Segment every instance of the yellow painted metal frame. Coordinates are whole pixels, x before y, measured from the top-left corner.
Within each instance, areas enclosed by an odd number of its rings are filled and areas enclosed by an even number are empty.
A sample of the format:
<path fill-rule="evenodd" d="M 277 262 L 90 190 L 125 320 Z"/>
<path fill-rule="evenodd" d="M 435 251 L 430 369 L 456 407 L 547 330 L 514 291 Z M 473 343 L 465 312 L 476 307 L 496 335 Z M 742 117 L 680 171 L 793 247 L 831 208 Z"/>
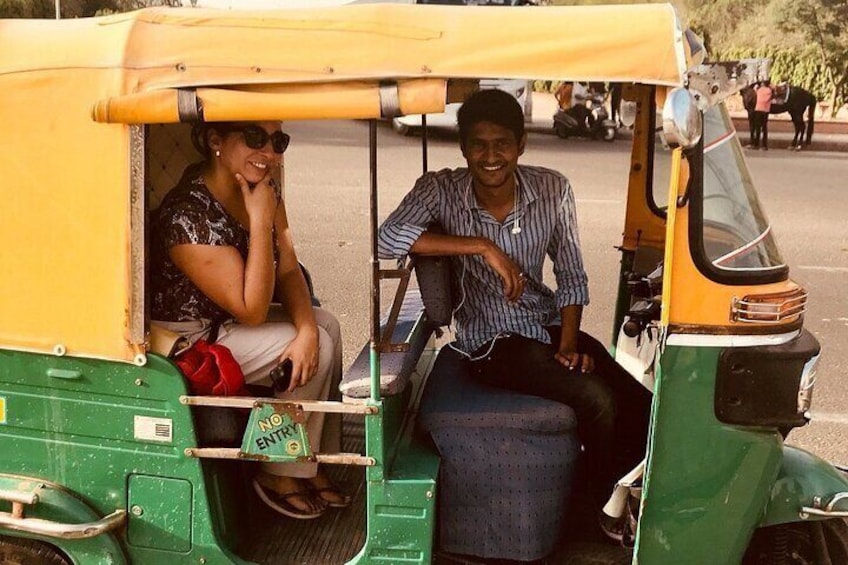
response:
<path fill-rule="evenodd" d="M 671 181 L 669 189 L 664 266 L 662 324 L 671 327 L 672 331 L 707 334 L 780 333 L 798 325 L 796 320 L 781 323 L 752 325 L 731 320 L 731 307 L 734 300 L 752 294 L 767 294 L 790 291 L 799 288 L 797 284 L 790 280 L 769 284 L 747 285 L 724 285 L 707 278 L 695 265 L 690 248 L 689 227 L 691 206 L 687 205 L 678 208 L 675 204 L 686 192 L 689 179 L 689 168 L 681 149 L 676 149 L 673 156 Z"/>
<path fill-rule="evenodd" d="M 673 152 L 666 218 L 662 218 L 651 209 L 647 200 L 649 145 L 654 142 L 650 130 L 656 126 L 649 110 L 649 104 L 656 104 L 656 111 L 660 115 L 667 93 L 667 88 L 642 85 L 628 85 L 623 92 L 623 98 L 638 103 L 637 121 L 634 126 L 625 223 L 622 245 L 623 250 L 635 251 L 637 247 L 650 247 L 664 251 L 664 273 L 661 324 L 682 331 L 713 334 L 759 332 L 774 333 L 784 331 L 786 326 L 795 325 L 794 321 L 781 324 L 759 324 L 755 326 L 730 319 L 733 299 L 752 294 L 767 294 L 795 290 L 799 286 L 790 280 L 766 285 L 724 285 L 708 279 L 695 265 L 690 252 L 689 229 L 689 205 L 679 208 L 675 204 L 679 196 L 685 194 L 689 178 L 689 167 L 679 148 Z"/>
<path fill-rule="evenodd" d="M 672 210 L 669 206 L 669 230 L 667 235 L 666 266 L 663 284 L 664 292 L 668 293 L 663 299 L 665 323 L 675 329 L 705 333 L 780 333 L 798 325 L 795 321 L 776 324 L 753 325 L 734 321 L 730 318 L 733 299 L 752 294 L 767 294 L 791 291 L 800 287 L 790 280 L 770 284 L 750 285 L 724 285 L 711 280 L 699 271 L 692 258 L 689 237 L 690 206 Z M 677 185 L 670 193 L 670 202 L 675 202 L 676 196 L 685 193 L 688 175 L 681 174 Z M 678 149 L 675 162 L 682 158 Z"/>
<path fill-rule="evenodd" d="M 649 177 L 650 169 L 649 162 L 651 145 L 653 141 L 652 131 L 655 126 L 650 110 L 650 105 L 654 103 L 654 87 L 643 85 L 629 85 L 624 87 L 623 98 L 637 103 L 637 119 L 633 127 L 633 139 L 628 186 L 625 225 L 622 244 L 622 248 L 629 251 L 635 251 L 638 246 L 663 249 L 665 244 L 666 220 L 655 213 L 649 205 L 646 188 L 651 181 Z M 663 94 L 656 94 L 664 99 L 664 88 L 657 87 Z M 656 104 L 661 109 L 661 103 Z"/>

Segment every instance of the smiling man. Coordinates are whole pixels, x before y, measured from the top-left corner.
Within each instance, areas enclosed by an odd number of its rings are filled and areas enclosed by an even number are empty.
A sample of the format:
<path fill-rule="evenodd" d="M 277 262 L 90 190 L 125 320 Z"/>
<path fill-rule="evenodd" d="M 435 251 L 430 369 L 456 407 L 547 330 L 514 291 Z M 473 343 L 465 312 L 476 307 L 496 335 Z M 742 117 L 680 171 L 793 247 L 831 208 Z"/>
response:
<path fill-rule="evenodd" d="M 483 90 L 470 97 L 458 112 L 460 146 L 468 167 L 426 173 L 379 229 L 380 258 L 402 258 L 409 254 L 451 256 L 453 285 L 459 292 L 453 311 L 458 339 L 451 347 L 466 357 L 469 374 L 486 384 L 569 404 L 577 414 L 579 435 L 586 449 L 594 481 L 593 490 L 599 506 L 610 494 L 616 479 L 643 457 L 650 395 L 610 358 L 603 345 L 579 330 L 583 306 L 588 304 L 588 285 L 580 250 L 573 193 L 568 179 L 554 170 L 517 164 L 527 142 L 521 107 L 511 95 L 498 90 Z M 557 287 L 555 292 L 543 284 L 543 266 L 546 255 L 553 261 Z M 639 427 L 644 434 L 621 434 L 616 431 Z M 437 224 L 440 230 L 427 230 Z"/>

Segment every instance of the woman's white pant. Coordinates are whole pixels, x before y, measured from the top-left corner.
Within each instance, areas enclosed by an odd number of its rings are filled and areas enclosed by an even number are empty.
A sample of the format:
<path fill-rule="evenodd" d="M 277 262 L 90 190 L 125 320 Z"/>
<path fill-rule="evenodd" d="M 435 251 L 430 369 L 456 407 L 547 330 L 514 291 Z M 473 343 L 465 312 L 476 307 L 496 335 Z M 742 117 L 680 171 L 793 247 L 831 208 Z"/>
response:
<path fill-rule="evenodd" d="M 271 386 L 270 371 L 279 364 L 282 351 L 296 337 L 296 330 L 287 314 L 278 305 L 273 305 L 265 323 L 257 326 L 248 326 L 232 322 L 224 323 L 219 331 L 217 342 L 230 350 L 244 373 L 246 383 Z M 278 398 L 289 400 L 340 400 L 339 385 L 341 379 L 342 359 L 341 335 L 339 323 L 330 312 L 316 307 L 314 311 L 319 331 L 319 352 L 318 369 L 314 377 L 305 385 L 290 392 L 275 393 Z M 305 428 L 313 451 L 331 453 L 340 451 L 341 427 L 341 415 L 307 412 Z M 317 471 L 317 463 L 267 463 L 261 468 L 269 474 L 302 478 L 314 477 Z M 208 320 L 185 322 L 161 322 L 157 323 L 188 338 L 192 343 L 208 334 L 210 324 Z"/>

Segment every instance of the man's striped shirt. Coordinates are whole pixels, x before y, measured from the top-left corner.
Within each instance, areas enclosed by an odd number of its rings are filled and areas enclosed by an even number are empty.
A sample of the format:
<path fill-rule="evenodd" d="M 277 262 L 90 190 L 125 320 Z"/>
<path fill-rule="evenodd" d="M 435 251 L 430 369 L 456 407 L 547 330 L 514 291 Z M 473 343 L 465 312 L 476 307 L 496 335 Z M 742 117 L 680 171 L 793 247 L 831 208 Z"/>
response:
<path fill-rule="evenodd" d="M 414 243 L 431 223 L 439 224 L 448 235 L 486 237 L 503 250 L 527 276 L 526 288 L 518 301 L 511 303 L 505 299 L 502 278 L 478 255 L 451 257 L 455 307 L 462 300 L 462 306 L 455 313 L 459 345 L 467 352 L 472 352 L 500 334 L 517 334 L 546 343 L 551 339 L 543 327 L 560 323 L 560 308 L 570 305 L 585 305 L 589 303 L 587 278 L 583 265 L 579 242 L 573 193 L 569 181 L 558 172 L 540 167 L 517 166 L 518 203 L 503 222 L 499 222 L 486 210 L 478 205 L 472 186 L 472 176 L 466 168 L 425 173 L 381 226 L 378 241 L 380 259 L 405 258 Z M 545 255 L 552 258 L 557 285 L 556 293 L 542 283 Z M 512 233 L 516 217 L 521 229 L 519 234 Z"/>

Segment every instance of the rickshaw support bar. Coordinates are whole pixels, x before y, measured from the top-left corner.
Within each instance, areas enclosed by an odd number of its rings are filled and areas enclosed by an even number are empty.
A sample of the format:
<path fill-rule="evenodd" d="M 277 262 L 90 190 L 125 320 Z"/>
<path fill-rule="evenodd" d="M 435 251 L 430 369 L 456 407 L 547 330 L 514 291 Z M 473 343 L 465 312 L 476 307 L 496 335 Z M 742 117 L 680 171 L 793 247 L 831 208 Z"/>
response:
<path fill-rule="evenodd" d="M 127 514 L 126 510 L 120 509 L 96 521 L 78 524 L 69 524 L 34 518 L 17 517 L 5 512 L 0 512 L 0 528 L 53 538 L 66 539 L 81 539 L 92 538 L 121 527 L 126 522 Z"/>
<path fill-rule="evenodd" d="M 809 507 L 802 507 L 800 515 L 801 519 L 806 519 L 812 516 L 831 518 L 848 518 L 848 511 L 831 511 Z"/>
<path fill-rule="evenodd" d="M 800 515 L 801 519 L 807 519 L 812 516 L 831 518 L 848 518 L 848 511 L 842 510 L 836 510 L 837 503 L 848 500 L 848 492 L 842 492 L 834 495 L 826 506 L 822 507 L 822 501 L 820 497 L 814 497 L 814 507 L 802 507 Z"/>
<path fill-rule="evenodd" d="M 377 464 L 374 458 L 365 456 L 355 453 L 335 453 L 333 454 L 315 454 L 314 459 L 317 463 L 351 465 L 368 466 L 373 466 Z M 236 459 L 240 460 L 252 458 L 237 448 L 185 448 L 185 455 L 190 457 L 201 458 L 228 459 Z"/>
<path fill-rule="evenodd" d="M 2 500 L 23 505 L 33 505 L 37 503 L 39 499 L 37 494 L 33 493 L 27 493 L 0 489 L 0 500 Z"/>
<path fill-rule="evenodd" d="M 270 398 L 238 397 L 190 396 L 182 395 L 179 399 L 181 404 L 189 406 L 208 406 L 226 408 L 240 408 L 251 409 L 265 404 L 274 405 L 296 405 L 306 412 L 338 413 L 349 414 L 375 414 L 380 410 L 375 406 L 327 401 L 300 401 L 296 403 Z"/>

